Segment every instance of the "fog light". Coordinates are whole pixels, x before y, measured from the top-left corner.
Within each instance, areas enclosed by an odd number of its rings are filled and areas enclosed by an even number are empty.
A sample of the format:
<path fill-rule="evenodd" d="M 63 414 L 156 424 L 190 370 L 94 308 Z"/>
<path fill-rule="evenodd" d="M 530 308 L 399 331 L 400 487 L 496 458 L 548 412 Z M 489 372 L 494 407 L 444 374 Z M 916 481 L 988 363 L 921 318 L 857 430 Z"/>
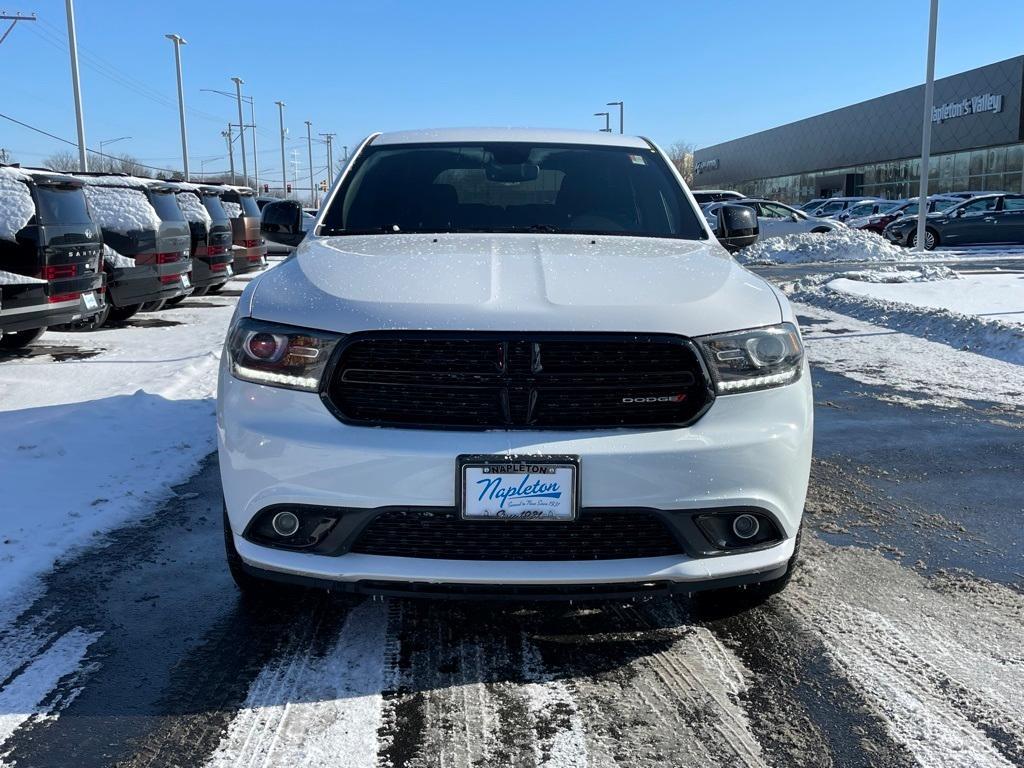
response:
<path fill-rule="evenodd" d="M 759 533 L 760 526 L 759 521 L 753 515 L 747 514 L 741 514 L 734 518 L 732 525 L 732 529 L 735 535 L 739 538 L 745 540 L 751 539 Z M 275 520 L 275 529 L 276 527 L 276 518 Z"/>
<path fill-rule="evenodd" d="M 294 513 L 287 511 L 282 511 L 273 516 L 272 523 L 272 527 L 275 533 L 283 537 L 288 537 L 292 536 L 298 531 L 300 524 L 298 517 Z"/>

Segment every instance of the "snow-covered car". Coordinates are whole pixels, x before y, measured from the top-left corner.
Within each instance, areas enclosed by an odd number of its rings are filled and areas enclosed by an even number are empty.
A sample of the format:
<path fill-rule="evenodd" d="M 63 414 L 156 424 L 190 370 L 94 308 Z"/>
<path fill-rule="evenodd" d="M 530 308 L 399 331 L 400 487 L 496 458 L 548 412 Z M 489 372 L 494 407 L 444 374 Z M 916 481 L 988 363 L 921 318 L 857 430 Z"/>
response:
<path fill-rule="evenodd" d="M 261 268 L 267 264 L 267 246 L 260 232 L 261 211 L 256 201 L 252 188 L 227 185 L 220 185 L 222 204 L 231 221 L 234 249 L 233 269 L 235 274 L 241 274 Z"/>
<path fill-rule="evenodd" d="M 972 198 L 953 206 L 926 216 L 925 249 L 930 250 L 940 245 L 965 245 L 1003 243 L 1016 245 L 1024 243 L 1024 194 L 991 194 Z M 917 243 L 918 216 L 903 216 L 886 226 L 882 234 L 893 243 L 912 247 Z"/>
<path fill-rule="evenodd" d="M 91 220 L 82 189 L 82 182 L 65 175 L 14 166 L 0 166 L 0 349 L 20 349 L 35 340 L 49 327 L 88 319 L 104 310 L 102 258 L 102 244 L 99 227 Z"/>
<path fill-rule="evenodd" d="M 835 220 L 814 218 L 799 210 L 775 201 L 747 198 L 737 200 L 729 200 L 730 204 L 743 205 L 754 209 L 757 215 L 761 239 L 808 232 L 822 234 L 832 232 L 845 227 Z M 702 210 L 712 227 L 716 226 L 719 211 L 723 203 L 714 203 L 703 206 Z"/>
<path fill-rule="evenodd" d="M 191 236 L 192 270 L 191 277 L 194 288 L 194 295 L 200 296 L 212 291 L 217 293 L 233 275 L 233 260 L 231 223 L 223 209 L 217 188 L 182 182 L 170 183 L 176 193 L 179 205 L 189 224 Z M 169 303 L 179 301 L 172 298 Z"/>
<path fill-rule="evenodd" d="M 851 220 L 863 218 L 884 213 L 896 208 L 905 201 L 899 200 L 891 200 L 873 199 L 854 204 L 831 217 L 840 222 L 847 223 Z"/>
<path fill-rule="evenodd" d="M 709 203 L 717 202 L 739 200 L 746 196 L 736 191 L 728 190 L 712 190 L 692 190 L 691 193 L 698 204 L 702 206 Z"/>
<path fill-rule="evenodd" d="M 232 320 L 220 370 L 217 423 L 228 565 L 241 589 L 265 594 L 267 579 L 366 593 L 553 594 L 567 597 L 748 587 L 763 596 L 783 588 L 795 562 L 812 451 L 812 389 L 796 318 L 783 293 L 733 260 L 692 202 L 666 154 L 644 138 L 599 133 L 516 129 L 448 129 L 371 135 L 360 147 L 293 256 L 249 283 Z M 719 217 L 724 240 L 757 226 L 750 209 L 733 205 Z M 282 219 L 274 238 L 301 237 L 300 221 Z"/>
<path fill-rule="evenodd" d="M 78 172 L 73 175 L 84 182 L 84 192 L 93 218 L 101 227 L 104 246 L 104 269 L 106 274 L 107 308 L 93 319 L 93 325 L 124 322 L 145 306 L 155 309 L 167 300 L 192 293 L 191 272 L 190 229 L 177 201 L 176 190 L 166 182 L 120 174 L 86 173 Z"/>

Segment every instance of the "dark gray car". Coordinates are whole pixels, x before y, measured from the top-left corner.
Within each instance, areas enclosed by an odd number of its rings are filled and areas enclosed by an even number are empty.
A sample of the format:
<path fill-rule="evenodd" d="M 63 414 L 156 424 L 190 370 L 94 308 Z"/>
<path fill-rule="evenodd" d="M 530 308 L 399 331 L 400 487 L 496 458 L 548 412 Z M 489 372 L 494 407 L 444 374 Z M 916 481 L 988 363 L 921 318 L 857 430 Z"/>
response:
<path fill-rule="evenodd" d="M 951 208 L 927 216 L 926 227 L 925 248 L 929 250 L 939 245 L 989 244 L 993 243 L 1024 244 L 1024 194 L 990 194 L 973 198 Z M 883 233 L 890 241 L 903 245 L 912 246 L 916 243 L 917 216 L 905 216 L 887 225 Z"/>

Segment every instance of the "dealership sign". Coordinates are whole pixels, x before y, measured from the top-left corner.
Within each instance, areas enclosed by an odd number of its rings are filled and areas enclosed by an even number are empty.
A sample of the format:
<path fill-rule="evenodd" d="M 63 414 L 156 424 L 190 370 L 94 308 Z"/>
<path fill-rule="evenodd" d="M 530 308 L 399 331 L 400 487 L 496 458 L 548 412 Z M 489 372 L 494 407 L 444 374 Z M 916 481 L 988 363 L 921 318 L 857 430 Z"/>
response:
<path fill-rule="evenodd" d="M 998 113 L 1002 111 L 1003 105 L 1003 94 L 996 94 L 987 93 L 970 97 L 966 97 L 960 100 L 946 103 L 938 106 L 934 106 L 932 110 L 932 123 L 941 123 L 948 119 L 963 117 L 967 115 L 987 112 Z"/>
<path fill-rule="evenodd" d="M 694 170 L 697 175 L 699 175 L 707 171 L 711 171 L 718 170 L 720 162 L 718 158 L 704 160 L 696 163 Z"/>

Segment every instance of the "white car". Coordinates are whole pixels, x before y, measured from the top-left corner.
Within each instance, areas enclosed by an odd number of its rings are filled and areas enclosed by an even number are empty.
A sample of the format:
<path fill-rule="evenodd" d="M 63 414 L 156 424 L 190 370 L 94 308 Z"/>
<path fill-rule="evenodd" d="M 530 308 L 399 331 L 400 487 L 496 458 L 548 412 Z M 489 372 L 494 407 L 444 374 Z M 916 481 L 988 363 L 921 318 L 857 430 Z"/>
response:
<path fill-rule="evenodd" d="M 646 139 L 602 133 L 498 129 L 452 130 L 373 134 L 359 147 L 294 256 L 251 281 L 238 303 L 220 368 L 217 421 L 228 564 L 240 588 L 262 595 L 271 581 L 321 585 L 343 592 L 381 594 L 552 595 L 572 598 L 748 586 L 747 595 L 763 596 L 783 588 L 795 562 L 811 459 L 812 388 L 795 315 L 782 292 L 734 262 L 705 221 L 666 155 Z M 722 237 L 757 228 L 749 210 L 738 206 L 723 212 Z M 298 237 L 298 216 L 271 236 Z"/>
<path fill-rule="evenodd" d="M 808 232 L 813 233 L 827 233 L 846 228 L 843 224 L 834 220 L 815 218 L 799 210 L 778 202 L 759 199 L 744 198 L 739 200 L 729 200 L 730 204 L 743 205 L 754 209 L 757 215 L 761 239 Z M 713 228 L 716 226 L 718 213 L 722 203 L 712 203 L 703 207 L 704 214 Z"/>

